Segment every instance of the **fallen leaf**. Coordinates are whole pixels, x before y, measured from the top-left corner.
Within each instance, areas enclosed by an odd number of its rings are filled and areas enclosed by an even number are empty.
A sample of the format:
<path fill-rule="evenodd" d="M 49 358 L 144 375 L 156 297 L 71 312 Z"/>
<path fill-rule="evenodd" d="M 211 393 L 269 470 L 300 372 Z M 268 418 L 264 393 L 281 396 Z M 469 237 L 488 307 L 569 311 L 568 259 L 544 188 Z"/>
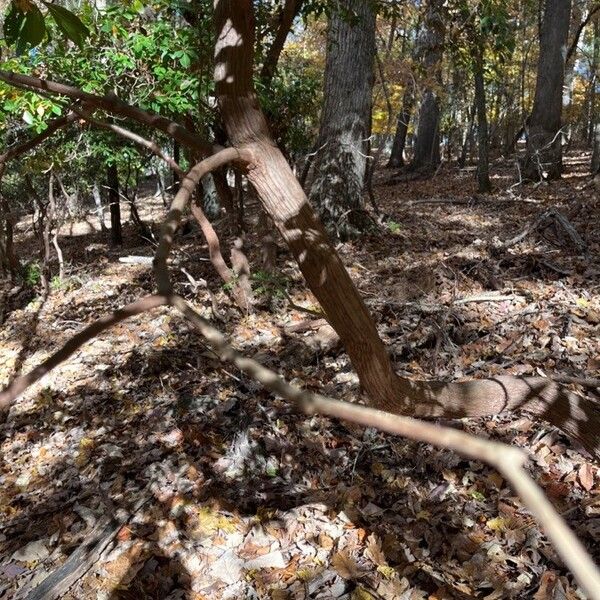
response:
<path fill-rule="evenodd" d="M 580 468 L 578 472 L 579 481 L 581 485 L 585 490 L 589 492 L 593 488 L 594 482 L 594 474 L 592 466 L 588 463 L 584 463 Z"/>
<path fill-rule="evenodd" d="M 361 572 L 355 560 L 351 557 L 347 551 L 342 550 L 333 555 L 331 562 L 331 565 L 342 578 L 350 580 L 360 577 Z"/>
<path fill-rule="evenodd" d="M 371 560 L 375 564 L 379 566 L 387 566 L 387 561 L 385 555 L 383 552 L 381 544 L 376 535 L 373 533 L 368 537 L 367 542 L 367 547 L 365 551 L 365 556 Z"/>

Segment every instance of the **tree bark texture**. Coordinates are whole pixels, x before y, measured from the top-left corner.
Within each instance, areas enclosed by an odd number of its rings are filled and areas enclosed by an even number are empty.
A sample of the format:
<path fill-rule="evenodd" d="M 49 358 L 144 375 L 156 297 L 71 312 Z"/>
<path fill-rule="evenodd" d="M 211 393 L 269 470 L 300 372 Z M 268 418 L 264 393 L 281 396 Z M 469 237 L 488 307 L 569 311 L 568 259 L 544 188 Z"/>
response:
<path fill-rule="evenodd" d="M 597 175 L 600 171 L 600 122 L 597 122 L 594 129 L 593 145 L 593 149 L 591 165 L 591 171 L 592 175 Z"/>
<path fill-rule="evenodd" d="M 534 102 L 529 122 L 526 154 L 523 171 L 524 177 L 534 180 L 559 178 L 562 171 L 562 147 L 561 122 L 565 66 L 571 9 L 571 0 L 546 0 L 540 35 L 540 46 Z"/>
<path fill-rule="evenodd" d="M 257 191 L 260 202 L 296 259 L 309 287 L 323 308 L 330 322 L 341 338 L 372 406 L 400 414 L 408 414 L 419 417 L 449 417 L 481 416 L 513 410 L 527 410 L 549 421 L 583 444 L 590 451 L 600 458 L 600 442 L 596 433 L 600 416 L 600 405 L 547 379 L 506 377 L 460 383 L 411 381 L 397 376 L 370 314 L 285 158 L 273 141 L 252 87 L 253 7 L 250 0 L 215 0 L 215 21 L 217 33 L 215 77 L 217 97 L 230 141 L 235 148 L 251 153 L 253 159 L 243 165 L 247 178 Z"/>
<path fill-rule="evenodd" d="M 414 84 L 408 83 L 407 87 L 403 94 L 402 105 L 398 118 L 397 125 L 390 156 L 387 166 L 389 168 L 399 168 L 404 166 L 404 152 L 406 144 L 406 139 L 411 116 L 414 104 Z"/>
<path fill-rule="evenodd" d="M 426 75 L 426 84 L 420 105 L 418 126 L 414 157 L 411 165 L 413 169 L 435 169 L 441 160 L 439 144 L 439 124 L 440 118 L 439 89 L 442 84 L 442 77 L 441 70 L 445 33 L 443 0 L 429 0 L 429 3 L 423 29 L 418 42 L 419 46 L 419 51 L 422 57 L 422 67 Z"/>
<path fill-rule="evenodd" d="M 311 203 L 316 207 L 326 227 L 330 233 L 343 239 L 350 237 L 364 229 L 368 223 L 363 210 L 363 194 L 365 177 L 367 170 L 368 139 L 370 134 L 370 125 L 375 53 L 375 13 L 371 4 L 362 0 L 342 0 L 330 18 L 327 36 L 327 49 L 324 90 L 324 103 L 321 116 L 318 147 L 322 149 L 315 160 L 313 181 L 310 194 Z M 347 15 L 356 15 L 352 19 Z"/>

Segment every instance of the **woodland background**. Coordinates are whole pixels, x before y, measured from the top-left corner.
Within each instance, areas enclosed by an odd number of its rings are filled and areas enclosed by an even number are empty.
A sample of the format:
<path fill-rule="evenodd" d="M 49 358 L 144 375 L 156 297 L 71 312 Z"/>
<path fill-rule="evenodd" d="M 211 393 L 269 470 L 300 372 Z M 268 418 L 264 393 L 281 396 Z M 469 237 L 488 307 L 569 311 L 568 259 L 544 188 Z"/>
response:
<path fill-rule="evenodd" d="M 4 37 L 0 42 L 0 381 L 3 385 L 0 468 L 0 592 L 7 598 L 562 598 L 597 598 L 598 571 L 584 553 L 599 561 L 599 334 L 600 4 L 592 0 L 269 1 L 41 2 L 1 2 Z M 547 516 L 518 483 L 529 474 L 582 543 L 579 547 L 556 515 Z M 356 414 L 345 403 L 329 404 L 311 392 L 389 411 L 382 422 L 370 408 Z M 270 374 L 231 352 L 214 328 L 224 331 L 235 349 L 272 370 Z M 18 379 L 57 353 L 62 364 L 37 383 L 48 367 Z M 92 329 L 104 314 L 112 328 Z M 296 387 L 285 387 L 272 371 Z"/>

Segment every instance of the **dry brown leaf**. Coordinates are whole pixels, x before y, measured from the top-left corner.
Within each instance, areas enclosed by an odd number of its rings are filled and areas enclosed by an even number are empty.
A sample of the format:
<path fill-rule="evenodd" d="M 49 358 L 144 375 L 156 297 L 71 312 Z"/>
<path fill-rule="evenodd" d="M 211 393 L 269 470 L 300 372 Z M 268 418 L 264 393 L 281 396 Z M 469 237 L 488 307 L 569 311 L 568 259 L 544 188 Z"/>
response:
<path fill-rule="evenodd" d="M 556 573 L 552 571 L 547 571 L 541 575 L 540 585 L 532 600 L 566 600 L 566 593 Z"/>
<path fill-rule="evenodd" d="M 367 547 L 365 551 L 365 556 L 378 566 L 387 566 L 387 561 L 384 553 L 383 552 L 381 543 L 377 536 L 373 533 L 368 537 L 367 542 Z"/>
<path fill-rule="evenodd" d="M 333 555 L 331 562 L 331 565 L 340 576 L 345 579 L 352 580 L 361 576 L 361 572 L 356 562 L 346 550 L 341 550 Z"/>
<path fill-rule="evenodd" d="M 584 463 L 580 468 L 578 472 L 579 480 L 581 485 L 585 490 L 589 492 L 593 488 L 594 482 L 594 474 L 592 466 L 588 463 Z"/>

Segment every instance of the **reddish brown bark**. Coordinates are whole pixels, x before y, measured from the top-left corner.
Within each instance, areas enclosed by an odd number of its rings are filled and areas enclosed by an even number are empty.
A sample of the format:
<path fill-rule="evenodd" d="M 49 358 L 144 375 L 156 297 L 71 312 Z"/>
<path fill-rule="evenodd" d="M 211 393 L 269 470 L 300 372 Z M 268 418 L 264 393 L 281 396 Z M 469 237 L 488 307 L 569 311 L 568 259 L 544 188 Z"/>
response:
<path fill-rule="evenodd" d="M 236 147 L 251 153 L 253 159 L 247 163 L 247 177 L 255 188 L 263 207 L 294 255 L 307 282 L 345 346 L 363 387 L 374 406 L 396 413 L 425 417 L 460 417 L 493 414 L 509 410 L 525 409 L 555 424 L 600 457 L 600 444 L 596 434 L 600 416 L 600 406 L 546 379 L 501 377 L 490 380 L 450 384 L 439 382 L 414 382 L 397 376 L 370 314 L 284 157 L 274 143 L 252 87 L 253 13 L 251 0 L 215 0 L 215 21 L 217 33 L 215 77 L 217 96 L 230 141 Z"/>
<path fill-rule="evenodd" d="M 374 406 L 399 414 L 410 414 L 421 417 L 460 417 L 493 414 L 509 410 L 528 410 L 561 428 L 600 459 L 600 443 L 597 432 L 600 415 L 600 405 L 577 395 L 547 379 L 505 377 L 464 383 L 416 382 L 397 377 L 367 309 L 283 155 L 275 145 L 252 88 L 253 7 L 250 0 L 215 0 L 215 17 L 218 35 L 215 74 L 218 98 L 230 140 L 239 153 L 238 168 L 244 168 L 246 175 L 255 188 L 263 206 L 296 258 L 306 280 L 344 344 L 365 390 Z M 72 87 L 35 80 L 44 89 L 63 94 L 66 87 L 72 97 L 81 98 L 81 92 Z M 169 131 L 183 143 L 197 150 L 206 145 L 191 133 L 183 135 L 178 128 L 176 133 Z M 148 123 L 160 129 L 167 123 L 153 115 Z M 133 118 L 139 117 L 137 111 L 126 111 Z M 117 111 L 125 114 L 122 104 L 117 104 Z M 0 79 L 14 80 L 0 72 Z"/>

